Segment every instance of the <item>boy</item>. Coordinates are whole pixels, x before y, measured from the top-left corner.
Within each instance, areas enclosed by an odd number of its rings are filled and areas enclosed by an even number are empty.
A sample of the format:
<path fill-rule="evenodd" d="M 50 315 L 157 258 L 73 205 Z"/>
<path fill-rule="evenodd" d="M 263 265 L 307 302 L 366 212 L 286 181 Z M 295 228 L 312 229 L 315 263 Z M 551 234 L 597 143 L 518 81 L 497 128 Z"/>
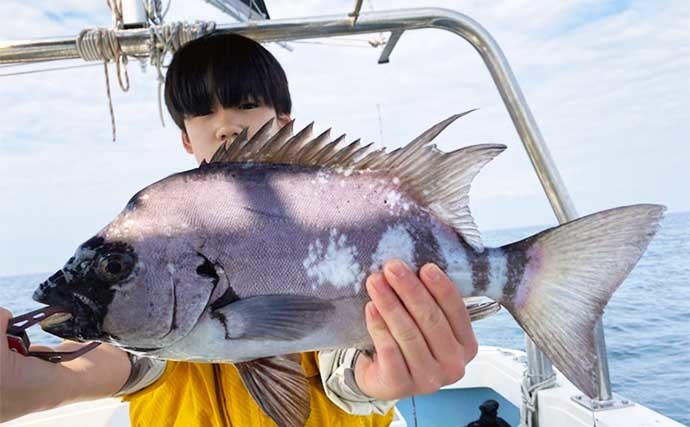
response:
<path fill-rule="evenodd" d="M 302 354 L 302 365 L 310 383 L 311 411 L 307 426 L 340 425 L 382 426 L 391 423 L 394 400 L 415 394 L 430 393 L 463 377 L 465 365 L 476 355 L 477 346 L 466 310 L 457 289 L 437 267 L 426 264 L 417 276 L 397 259 L 385 264 L 383 273 L 372 274 L 367 280 L 367 289 L 372 301 L 366 307 L 367 326 L 376 348 L 376 355 L 371 359 L 354 349 Z M 67 403 L 116 395 L 129 401 L 132 426 L 160 426 L 273 425 L 249 395 L 232 365 L 168 362 L 130 356 L 118 349 L 104 344 L 79 359 L 57 365 L 9 352 L 4 334 L 10 313 L 0 310 L 0 421 Z M 238 35 L 222 34 L 208 36 L 188 43 L 176 53 L 167 73 L 165 97 L 167 106 L 175 122 L 181 129 L 183 148 L 199 162 L 209 159 L 218 147 L 247 127 L 251 136 L 270 118 L 274 118 L 274 130 L 290 121 L 291 101 L 285 74 L 277 60 L 258 43 Z M 59 350 L 70 350 L 82 344 L 64 342 Z"/>

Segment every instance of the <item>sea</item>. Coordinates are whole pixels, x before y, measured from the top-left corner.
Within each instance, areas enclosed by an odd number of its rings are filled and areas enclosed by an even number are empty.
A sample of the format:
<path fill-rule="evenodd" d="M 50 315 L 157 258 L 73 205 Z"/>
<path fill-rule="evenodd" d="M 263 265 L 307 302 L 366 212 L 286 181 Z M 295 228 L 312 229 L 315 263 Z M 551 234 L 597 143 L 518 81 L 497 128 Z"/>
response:
<path fill-rule="evenodd" d="M 603 319 L 613 392 L 646 406 L 686 425 L 690 425 L 690 212 L 667 213 L 658 233 L 636 267 L 615 294 L 606 308 Z M 498 314 L 475 323 L 474 329 L 480 344 L 525 350 L 524 334 L 506 310 L 501 310 Z M 46 279 L 51 271 L 36 274 L 17 276 L 0 276 L 0 305 L 18 314 L 40 307 L 30 297 L 37 284 Z M 547 227 L 530 227 L 483 232 L 484 243 L 490 246 L 499 246 L 524 238 Z M 58 343 L 57 339 L 34 328 L 29 331 L 31 342 L 50 345 Z"/>

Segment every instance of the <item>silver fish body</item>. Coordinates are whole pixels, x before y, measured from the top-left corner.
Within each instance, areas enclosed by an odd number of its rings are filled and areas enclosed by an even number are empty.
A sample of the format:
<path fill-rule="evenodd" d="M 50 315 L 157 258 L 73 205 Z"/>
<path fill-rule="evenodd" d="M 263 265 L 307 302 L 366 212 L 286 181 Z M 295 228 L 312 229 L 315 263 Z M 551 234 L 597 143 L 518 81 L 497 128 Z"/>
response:
<path fill-rule="evenodd" d="M 407 146 L 387 154 L 353 144 L 342 149 L 322 136 L 311 139 L 284 129 L 272 137 L 266 134 L 267 125 L 250 140 L 241 138 L 221 148 L 211 164 L 169 177 L 140 190 L 113 221 L 81 246 L 65 266 L 37 289 L 34 299 L 69 310 L 73 317 L 46 330 L 67 338 L 110 342 L 132 352 L 172 360 L 237 363 L 245 383 L 264 410 L 281 425 L 299 425 L 305 416 L 284 408 L 304 407 L 304 391 L 292 392 L 300 403 L 286 406 L 267 398 L 251 366 L 252 360 L 311 350 L 372 346 L 364 324 L 365 278 L 393 257 L 401 259 L 414 269 L 432 261 L 446 271 L 465 296 L 486 296 L 501 303 L 564 374 L 587 394 L 594 396 L 596 377 L 593 329 L 611 295 L 634 266 L 654 234 L 664 208 L 656 205 L 637 205 L 600 212 L 500 248 L 484 248 L 468 208 L 469 184 L 483 166 L 505 148 L 486 144 L 443 153 L 428 143 L 459 115 L 435 125 Z M 276 358 L 278 365 L 292 362 Z"/>

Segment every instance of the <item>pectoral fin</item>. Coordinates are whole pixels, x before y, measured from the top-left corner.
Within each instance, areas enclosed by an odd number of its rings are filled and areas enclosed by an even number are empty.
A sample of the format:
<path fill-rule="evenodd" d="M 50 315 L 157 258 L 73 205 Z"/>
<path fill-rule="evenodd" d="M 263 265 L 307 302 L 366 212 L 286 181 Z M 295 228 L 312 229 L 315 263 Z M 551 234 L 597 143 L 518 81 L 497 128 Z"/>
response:
<path fill-rule="evenodd" d="M 235 364 L 246 388 L 266 415 L 273 419 L 279 427 L 300 427 L 305 425 L 310 413 L 310 395 L 308 381 L 304 374 L 299 361 L 301 356 L 297 355 L 271 357 Z"/>
<path fill-rule="evenodd" d="M 299 295 L 260 295 L 234 301 L 227 305 L 215 308 L 210 315 L 222 323 L 226 331 L 226 338 L 296 340 L 322 327 L 324 318 L 333 308 L 332 303 L 319 298 Z"/>

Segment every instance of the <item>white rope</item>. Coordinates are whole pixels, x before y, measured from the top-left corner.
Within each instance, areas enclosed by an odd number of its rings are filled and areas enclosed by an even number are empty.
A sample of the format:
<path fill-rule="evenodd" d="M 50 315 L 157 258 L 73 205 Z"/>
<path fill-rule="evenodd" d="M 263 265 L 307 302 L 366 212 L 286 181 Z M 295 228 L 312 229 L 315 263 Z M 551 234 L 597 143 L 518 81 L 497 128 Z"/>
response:
<path fill-rule="evenodd" d="M 162 70 L 163 64 L 165 57 L 168 52 L 174 54 L 181 46 L 194 39 L 198 38 L 215 30 L 215 22 L 209 21 L 198 21 L 194 23 L 181 23 L 177 22 L 163 25 L 155 25 L 150 27 L 151 46 L 150 59 L 151 65 L 155 67 L 157 71 L 158 85 L 158 98 L 159 114 L 162 126 L 165 126 L 162 102 L 162 90 L 165 79 Z"/>
<path fill-rule="evenodd" d="M 164 11 L 162 5 L 162 0 L 144 0 L 144 7 L 147 17 L 147 18 L 152 25 L 162 25 L 165 17 L 167 14 L 170 8 L 172 0 L 169 0 Z"/>
<path fill-rule="evenodd" d="M 531 377 L 526 370 L 523 375 L 523 380 L 521 384 L 522 404 L 520 427 L 532 427 L 534 418 L 538 413 L 537 403 L 538 391 L 553 387 L 556 383 L 556 374 L 554 373 L 542 381 L 531 385 Z"/>
<path fill-rule="evenodd" d="M 127 65 L 128 61 L 127 57 L 123 52 L 116 34 L 116 30 L 123 28 L 123 21 L 121 0 L 106 0 L 107 5 L 111 10 L 113 25 L 113 29 L 100 28 L 92 29 L 86 29 L 81 31 L 76 41 L 76 49 L 81 58 L 87 61 L 103 61 L 106 84 L 106 89 L 111 120 L 112 135 L 113 143 L 116 139 L 116 129 L 114 112 L 110 87 L 110 81 L 107 63 L 113 61 L 116 65 L 118 83 L 123 92 L 127 92 L 130 86 L 129 77 L 127 71 Z"/>
<path fill-rule="evenodd" d="M 103 61 L 106 84 L 106 89 L 111 120 L 112 133 L 113 143 L 116 139 L 116 132 L 115 119 L 110 88 L 110 82 L 108 69 L 107 65 L 109 61 L 115 62 L 116 66 L 118 82 L 121 89 L 125 92 L 129 90 L 130 85 L 127 70 L 127 57 L 122 51 L 114 29 L 98 28 L 96 29 L 85 29 L 79 35 L 76 41 L 76 49 L 81 58 L 87 61 Z"/>

